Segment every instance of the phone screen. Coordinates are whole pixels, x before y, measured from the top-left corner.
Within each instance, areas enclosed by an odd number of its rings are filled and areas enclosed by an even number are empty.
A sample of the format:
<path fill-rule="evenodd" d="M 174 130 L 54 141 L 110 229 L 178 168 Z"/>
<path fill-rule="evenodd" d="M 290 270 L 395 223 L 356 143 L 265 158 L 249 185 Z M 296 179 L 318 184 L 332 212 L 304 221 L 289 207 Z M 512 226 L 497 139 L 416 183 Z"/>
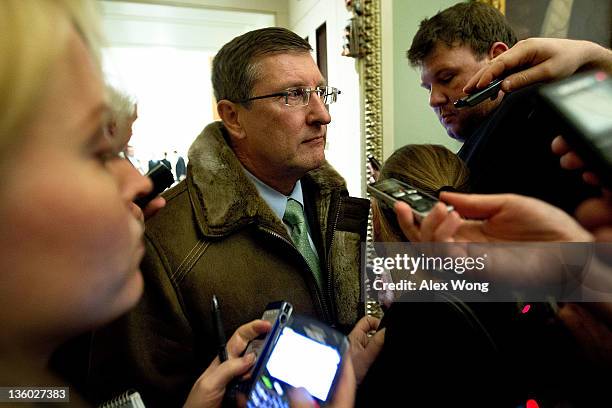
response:
<path fill-rule="evenodd" d="M 559 99 L 559 103 L 568 111 L 565 112 L 586 129 L 592 135 L 601 135 L 600 143 L 612 144 L 612 140 L 609 140 L 608 134 L 612 129 L 612 81 L 604 81 L 597 85 L 584 88 L 576 92 Z"/>
<path fill-rule="evenodd" d="M 546 105 L 551 108 L 552 118 L 561 124 L 561 132 L 582 158 L 602 179 L 603 183 L 610 186 L 612 182 L 610 176 L 612 168 L 612 108 L 612 78 L 607 74 L 601 71 L 593 71 L 588 73 L 577 74 L 563 81 L 543 86 L 540 91 Z"/>
<path fill-rule="evenodd" d="M 266 368 L 270 376 L 294 387 L 303 387 L 313 396 L 324 402 L 327 398 L 341 361 L 341 356 L 338 350 L 328 345 L 317 342 L 293 330 L 289 327 L 285 327 L 282 332 L 268 361 Z"/>

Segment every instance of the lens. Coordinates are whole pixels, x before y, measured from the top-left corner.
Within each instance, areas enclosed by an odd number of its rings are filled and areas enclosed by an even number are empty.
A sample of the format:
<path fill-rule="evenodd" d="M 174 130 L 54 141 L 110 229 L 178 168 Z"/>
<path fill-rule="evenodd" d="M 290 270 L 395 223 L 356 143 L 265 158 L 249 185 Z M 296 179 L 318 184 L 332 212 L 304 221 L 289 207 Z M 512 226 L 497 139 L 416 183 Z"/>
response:
<path fill-rule="evenodd" d="M 282 314 L 280 317 L 280 323 L 282 324 L 286 323 L 287 319 L 287 315 L 286 314 Z"/>

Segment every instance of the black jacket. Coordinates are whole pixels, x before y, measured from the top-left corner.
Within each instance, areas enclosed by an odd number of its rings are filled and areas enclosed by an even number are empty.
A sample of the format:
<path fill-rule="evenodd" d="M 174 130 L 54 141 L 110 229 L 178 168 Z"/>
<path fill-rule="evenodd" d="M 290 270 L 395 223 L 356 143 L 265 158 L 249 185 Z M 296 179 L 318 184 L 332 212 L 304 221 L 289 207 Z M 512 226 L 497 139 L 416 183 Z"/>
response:
<path fill-rule="evenodd" d="M 559 157 L 551 152 L 551 141 L 559 134 L 554 119 L 549 118 L 539 104 L 537 94 L 538 84 L 507 95 L 498 108 L 484 124 L 472 135 L 467 139 L 458 154 L 470 169 L 470 184 L 473 193 L 514 193 L 538 198 L 573 214 L 578 204 L 587 198 L 595 195 L 598 191 L 582 182 L 580 171 L 570 171 L 560 168 Z"/>

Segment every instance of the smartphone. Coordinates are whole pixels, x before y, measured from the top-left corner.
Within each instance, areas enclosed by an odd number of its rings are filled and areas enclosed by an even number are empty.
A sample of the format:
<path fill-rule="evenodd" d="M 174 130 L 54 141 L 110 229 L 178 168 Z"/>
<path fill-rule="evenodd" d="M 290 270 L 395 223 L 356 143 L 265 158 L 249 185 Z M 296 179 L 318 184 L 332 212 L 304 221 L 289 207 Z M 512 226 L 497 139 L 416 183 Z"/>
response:
<path fill-rule="evenodd" d="M 558 130 L 567 141 L 581 157 L 587 166 L 595 172 L 606 187 L 612 187 L 612 78 L 607 72 L 597 70 L 574 75 L 564 80 L 543 86 L 539 90 L 541 98 L 551 118 L 551 123 L 559 126 Z"/>
<path fill-rule="evenodd" d="M 496 99 L 502 84 L 504 78 L 500 78 L 491 82 L 487 87 L 480 91 L 476 93 L 469 95 L 454 102 L 454 106 L 457 108 L 473 107 L 488 99 L 494 100 Z"/>
<path fill-rule="evenodd" d="M 272 322 L 272 329 L 267 333 L 261 335 L 249 342 L 243 355 L 251 353 L 255 353 L 256 357 L 255 363 L 248 372 L 238 379 L 231 388 L 231 397 L 236 399 L 239 393 L 246 398 L 250 394 L 253 389 L 260 359 L 265 359 L 265 355 L 269 354 L 270 350 L 270 344 L 274 344 L 283 329 L 288 323 L 293 311 L 293 307 L 289 302 L 283 301 L 275 301 L 268 304 L 260 319 Z"/>
<path fill-rule="evenodd" d="M 426 217 L 439 200 L 431 195 L 420 190 L 408 184 L 393 178 L 390 178 L 368 185 L 367 190 L 371 195 L 393 209 L 394 204 L 399 200 L 407 203 L 411 208 L 416 222 L 420 223 L 422 219 Z M 447 206 L 448 213 L 453 210 L 453 206 Z"/>
<path fill-rule="evenodd" d="M 174 183 L 174 177 L 170 169 L 168 169 L 163 163 L 159 163 L 144 175 L 150 178 L 153 184 L 153 190 L 146 196 L 137 198 L 133 202 L 143 209 L 144 209 L 148 203 L 169 187 Z"/>
<path fill-rule="evenodd" d="M 302 387 L 306 389 L 319 405 L 324 405 L 330 400 L 340 375 L 343 357 L 349 346 L 348 340 L 343 334 L 321 322 L 304 316 L 293 315 L 284 327 L 274 327 L 273 332 L 278 332 L 269 337 L 262 353 L 256 362 L 251 388 L 245 391 L 247 398 L 247 407 L 289 407 L 288 391 L 292 388 Z"/>
<path fill-rule="evenodd" d="M 270 322 L 274 326 L 276 320 L 280 320 L 280 324 L 284 325 L 291 316 L 294 307 L 288 302 L 284 301 L 277 301 L 273 302 L 270 302 L 267 306 L 260 319 Z M 263 348 L 268 334 L 263 334 L 248 343 L 244 355 L 254 352 L 258 357 Z"/>

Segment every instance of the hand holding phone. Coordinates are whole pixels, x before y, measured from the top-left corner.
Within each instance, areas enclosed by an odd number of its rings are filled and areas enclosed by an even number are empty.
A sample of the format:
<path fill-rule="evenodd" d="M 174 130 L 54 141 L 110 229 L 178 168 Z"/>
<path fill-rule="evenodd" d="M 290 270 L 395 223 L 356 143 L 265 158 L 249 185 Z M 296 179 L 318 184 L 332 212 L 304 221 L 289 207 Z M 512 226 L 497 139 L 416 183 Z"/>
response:
<path fill-rule="evenodd" d="M 271 323 L 274 328 L 275 321 L 279 320 L 279 324 L 284 326 L 289 318 L 290 318 L 293 311 L 293 307 L 289 302 L 283 301 L 277 301 L 269 303 L 261 317 L 261 320 L 265 320 Z M 250 342 L 249 343 L 245 352 L 243 353 L 246 355 L 252 352 L 259 356 L 265 344 L 267 338 L 267 334 L 258 337 Z"/>
<path fill-rule="evenodd" d="M 325 324 L 303 316 L 292 315 L 284 325 L 277 319 L 255 364 L 252 377 L 247 381 L 242 383 L 238 391 L 247 397 L 247 407 L 265 407 L 270 406 L 289 407 L 288 391 L 294 388 L 305 388 L 316 400 L 320 404 L 324 404 L 330 400 L 339 377 L 344 355 L 348 349 L 348 341 L 345 336 Z"/>
<path fill-rule="evenodd" d="M 393 178 L 389 178 L 367 186 L 367 190 L 372 196 L 381 201 L 392 209 L 396 201 L 402 201 L 408 204 L 411 208 L 414 215 L 415 222 L 421 222 L 429 213 L 438 202 L 438 199 L 408 184 Z M 453 210 L 453 206 L 447 206 L 448 213 Z"/>

